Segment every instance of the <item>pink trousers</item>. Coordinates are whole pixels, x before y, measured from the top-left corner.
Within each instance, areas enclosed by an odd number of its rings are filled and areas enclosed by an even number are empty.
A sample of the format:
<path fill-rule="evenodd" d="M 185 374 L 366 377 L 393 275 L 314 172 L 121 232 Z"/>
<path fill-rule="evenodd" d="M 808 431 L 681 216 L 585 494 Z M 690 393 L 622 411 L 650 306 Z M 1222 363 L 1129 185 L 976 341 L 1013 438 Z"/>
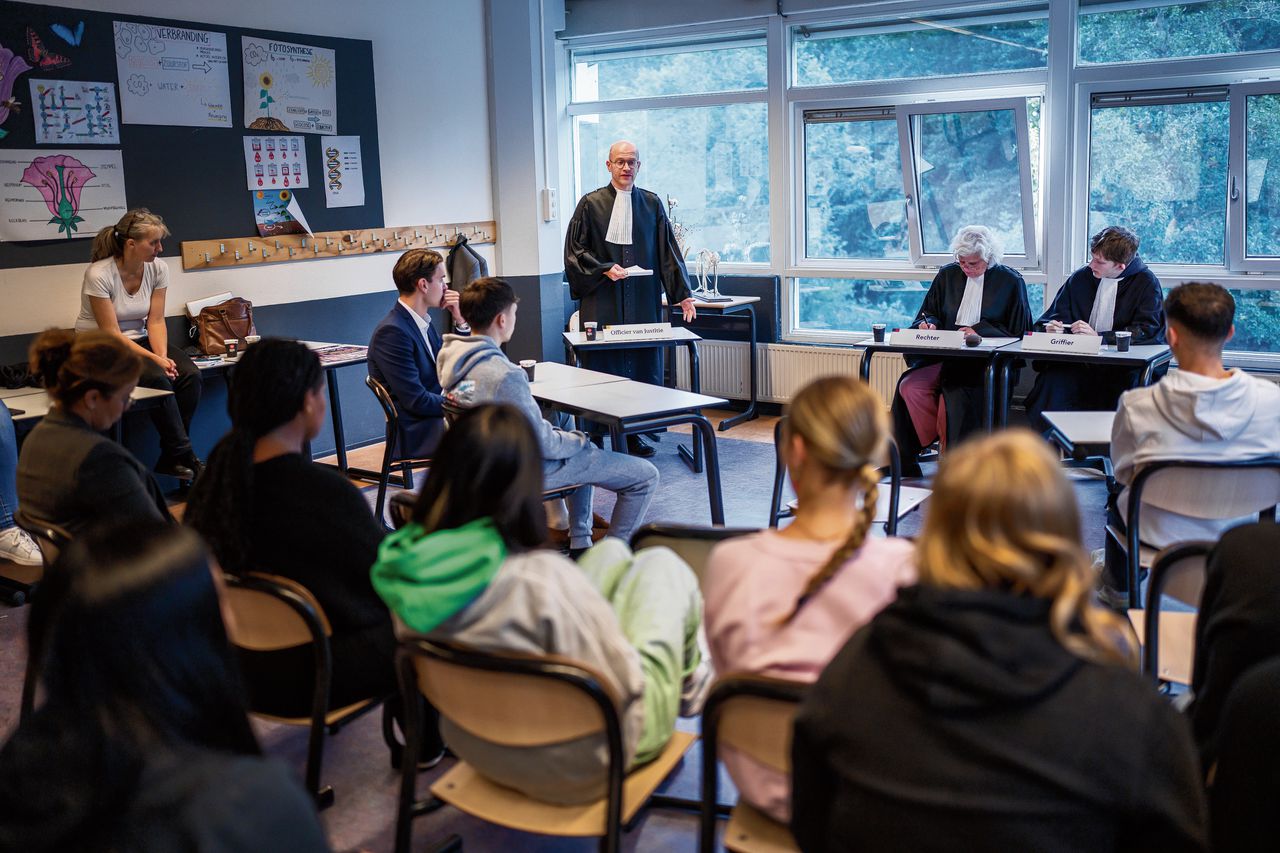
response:
<path fill-rule="evenodd" d="M 945 402 L 941 396 L 940 379 L 942 364 L 938 363 L 912 370 L 901 380 L 898 391 L 909 414 L 921 446 L 927 448 L 934 440 L 939 440 L 941 449 L 945 451 L 947 434 Z"/>

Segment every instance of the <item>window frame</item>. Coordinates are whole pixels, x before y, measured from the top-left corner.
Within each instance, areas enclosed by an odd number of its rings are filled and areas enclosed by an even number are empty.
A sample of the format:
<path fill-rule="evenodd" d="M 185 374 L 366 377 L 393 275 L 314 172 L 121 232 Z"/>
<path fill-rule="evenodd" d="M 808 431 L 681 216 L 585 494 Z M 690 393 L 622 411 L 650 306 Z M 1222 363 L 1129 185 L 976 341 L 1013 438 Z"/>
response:
<path fill-rule="evenodd" d="M 1280 82 L 1268 81 L 1238 84 L 1229 87 L 1229 116 L 1230 128 L 1228 165 L 1226 259 L 1230 270 L 1248 273 L 1257 272 L 1280 272 L 1280 252 L 1275 256 L 1251 256 L 1247 254 L 1247 175 L 1248 153 L 1247 124 L 1247 98 L 1259 95 L 1280 95 Z"/>

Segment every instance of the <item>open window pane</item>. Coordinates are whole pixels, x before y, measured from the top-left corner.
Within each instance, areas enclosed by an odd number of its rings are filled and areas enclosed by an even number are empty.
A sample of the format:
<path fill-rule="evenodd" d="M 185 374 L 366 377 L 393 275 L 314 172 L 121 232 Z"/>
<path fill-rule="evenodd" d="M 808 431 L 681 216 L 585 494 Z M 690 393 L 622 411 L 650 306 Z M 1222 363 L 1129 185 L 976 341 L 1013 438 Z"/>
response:
<path fill-rule="evenodd" d="M 1171 2 L 1156 0 L 1133 0 L 1126 2 L 1111 0 L 1081 0 L 1078 21 L 1078 55 L 1080 64 L 1100 64 L 1235 54 L 1280 49 L 1280 0 L 1210 0 L 1206 2 Z"/>
<path fill-rule="evenodd" d="M 926 78 L 1045 68 L 1047 64 L 1048 28 L 1047 3 L 1033 3 L 991 14 L 960 13 L 920 16 L 864 24 L 829 27 L 799 27 L 793 31 L 793 77 L 796 86 L 819 86 L 894 79 Z"/>
<path fill-rule="evenodd" d="M 838 259 L 906 259 L 909 255 L 908 227 L 903 189 L 897 121 L 890 115 L 869 119 L 811 121 L 807 115 L 804 132 L 805 217 L 805 255 L 810 258 Z"/>
<path fill-rule="evenodd" d="M 979 224 L 989 227 L 1003 243 L 1005 252 L 1014 256 L 1027 253 L 1022 176 L 1023 163 L 1029 168 L 1030 157 L 1019 155 L 1016 109 L 988 109 L 973 111 L 912 115 L 912 143 L 923 253 L 927 255 L 948 255 L 951 238 L 962 225 Z"/>
<path fill-rule="evenodd" d="M 1280 94 L 1263 94 L 1245 98 L 1246 120 L 1245 144 L 1246 148 L 1245 176 L 1246 255 L 1253 257 L 1280 257 Z"/>
<path fill-rule="evenodd" d="M 763 38 L 738 38 L 726 41 L 693 44 L 573 52 L 573 101 L 580 102 L 738 91 L 763 90 L 767 85 L 766 47 Z"/>
<path fill-rule="evenodd" d="M 673 222 L 684 225 L 688 235 L 682 247 L 689 259 L 705 248 L 719 253 L 722 261 L 768 263 L 770 256 L 769 231 L 769 194 L 766 103 L 750 103 L 718 106 L 643 110 L 584 115 L 575 118 L 578 195 L 608 183 L 609 178 L 605 165 L 611 143 L 623 138 L 636 143 L 642 163 L 636 184 L 657 194 L 666 204 L 669 198 L 677 202 L 670 214 Z"/>
<path fill-rule="evenodd" d="M 1203 100 L 1190 102 L 1094 106 L 1091 113 L 1088 233 L 1092 234 L 1109 225 L 1122 225 L 1136 231 L 1141 241 L 1140 254 L 1149 263 L 1223 265 L 1225 254 L 1226 195 L 1229 125 L 1227 100 Z"/>

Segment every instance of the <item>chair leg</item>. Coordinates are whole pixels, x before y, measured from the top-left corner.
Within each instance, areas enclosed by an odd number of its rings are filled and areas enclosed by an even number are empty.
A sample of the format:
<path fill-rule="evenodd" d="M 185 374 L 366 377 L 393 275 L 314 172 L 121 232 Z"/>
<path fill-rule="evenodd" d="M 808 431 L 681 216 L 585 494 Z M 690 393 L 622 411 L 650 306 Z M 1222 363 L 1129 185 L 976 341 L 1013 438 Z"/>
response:
<path fill-rule="evenodd" d="M 414 482 L 412 470 L 412 466 L 408 463 L 404 463 L 401 467 L 402 472 L 401 479 L 403 488 L 407 490 L 412 490 L 414 487 Z"/>
<path fill-rule="evenodd" d="M 375 508 L 375 516 L 379 522 L 385 526 L 384 515 L 385 503 L 392 462 L 391 457 L 393 450 L 391 442 L 388 440 L 385 446 L 383 461 L 381 466 Z"/>
<path fill-rule="evenodd" d="M 334 792 L 331 786 L 321 786 L 321 776 L 325 730 L 323 717 L 317 720 L 313 719 L 309 734 L 307 763 L 306 768 L 306 785 L 316 802 L 317 810 L 322 810 L 333 804 L 334 799 Z"/>

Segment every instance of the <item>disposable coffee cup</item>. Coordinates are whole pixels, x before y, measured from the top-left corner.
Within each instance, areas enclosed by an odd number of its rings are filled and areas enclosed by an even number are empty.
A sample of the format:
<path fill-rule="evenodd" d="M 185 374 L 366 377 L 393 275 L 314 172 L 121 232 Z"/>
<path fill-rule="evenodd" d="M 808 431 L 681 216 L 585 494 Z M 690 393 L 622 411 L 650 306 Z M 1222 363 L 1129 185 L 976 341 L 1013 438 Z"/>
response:
<path fill-rule="evenodd" d="M 519 362 L 520 366 L 525 372 L 530 383 L 535 381 L 536 361 L 526 359 Z"/>
<path fill-rule="evenodd" d="M 1131 333 L 1126 331 L 1119 331 L 1115 333 L 1116 347 L 1116 352 L 1129 352 L 1131 343 Z"/>
<path fill-rule="evenodd" d="M 239 340 L 234 338 L 232 339 L 224 339 L 223 342 L 227 358 L 235 358 L 239 353 Z"/>
<path fill-rule="evenodd" d="M 883 343 L 885 339 L 886 324 L 880 323 L 872 324 L 873 341 L 877 343 Z"/>
<path fill-rule="evenodd" d="M 245 345 L 248 346 L 255 344 L 261 340 L 261 336 L 257 335 L 250 335 L 245 337 Z"/>
<path fill-rule="evenodd" d="M 591 341 L 596 340 L 598 324 L 595 322 L 586 322 L 583 326 L 586 340 Z"/>

